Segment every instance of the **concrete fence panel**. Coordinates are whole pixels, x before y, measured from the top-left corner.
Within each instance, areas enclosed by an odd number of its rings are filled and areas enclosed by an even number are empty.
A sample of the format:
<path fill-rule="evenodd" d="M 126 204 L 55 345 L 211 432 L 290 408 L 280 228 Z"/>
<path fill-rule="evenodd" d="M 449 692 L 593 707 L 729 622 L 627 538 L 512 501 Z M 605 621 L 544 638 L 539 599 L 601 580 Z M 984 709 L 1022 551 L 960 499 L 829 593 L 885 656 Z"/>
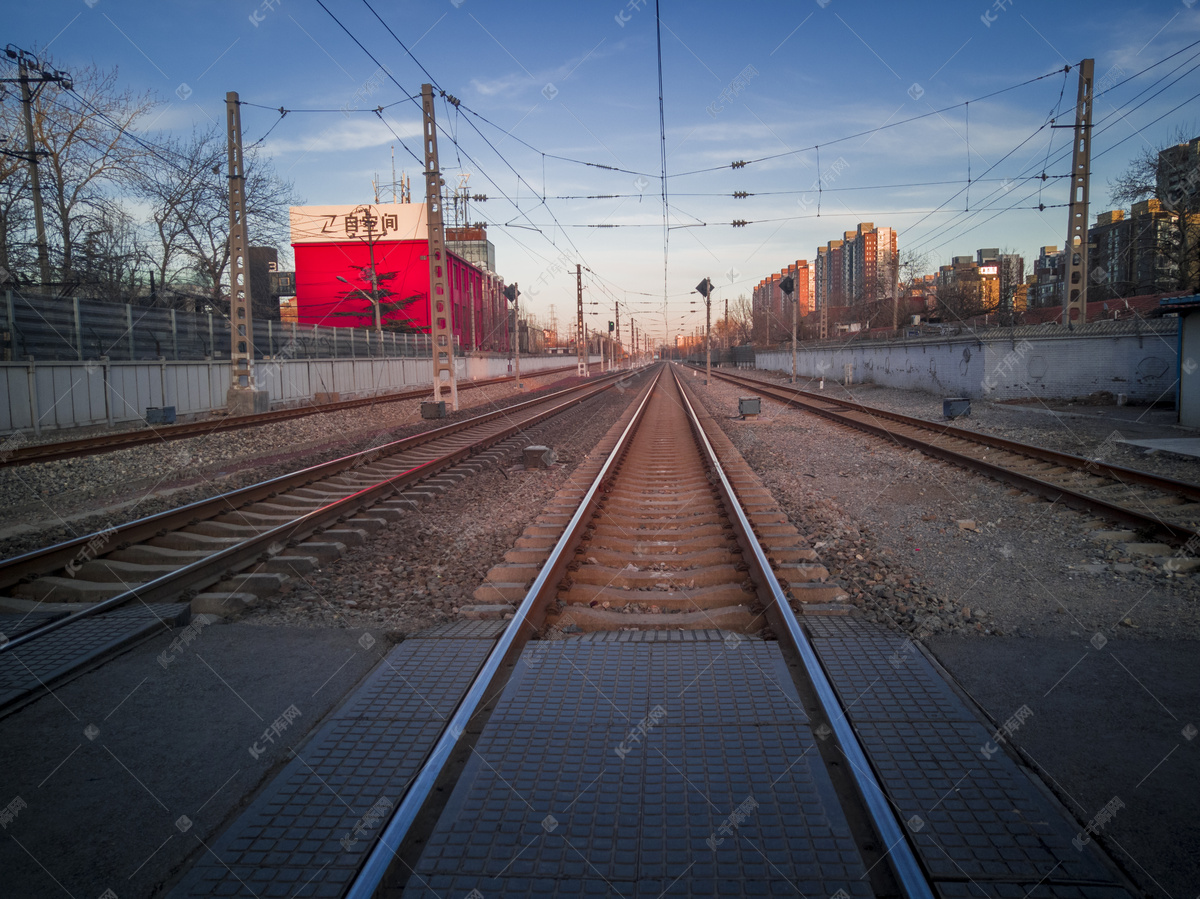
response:
<path fill-rule="evenodd" d="M 224 408 L 229 384 L 228 361 L 153 361 L 69 361 L 0 363 L 0 432 L 56 430 L 93 425 L 128 424 L 142 420 L 148 407 L 175 406 L 177 415 L 202 414 Z M 415 356 L 350 359 L 279 358 L 254 362 L 256 383 L 268 392 L 273 406 L 300 404 L 318 393 L 339 393 L 343 399 L 393 392 L 431 384 L 431 360 Z M 478 355 L 457 358 L 458 375 L 462 380 L 491 378 L 512 374 L 513 360 L 505 355 Z M 521 373 L 529 375 L 548 369 L 574 365 L 575 357 L 543 356 L 521 358 Z"/>
<path fill-rule="evenodd" d="M 1098 322 L 1069 332 L 1060 328 L 1028 327 L 1004 332 L 950 337 L 854 343 L 838 347 L 807 347 L 797 351 L 796 368 L 800 377 L 843 381 L 848 365 L 852 380 L 942 395 L 1001 400 L 1005 399 L 1079 397 L 1102 391 L 1126 395 L 1133 401 L 1148 403 L 1173 397 L 1178 370 L 1177 324 L 1174 318 L 1139 322 Z M 756 352 L 757 368 L 791 373 L 791 350 Z"/>

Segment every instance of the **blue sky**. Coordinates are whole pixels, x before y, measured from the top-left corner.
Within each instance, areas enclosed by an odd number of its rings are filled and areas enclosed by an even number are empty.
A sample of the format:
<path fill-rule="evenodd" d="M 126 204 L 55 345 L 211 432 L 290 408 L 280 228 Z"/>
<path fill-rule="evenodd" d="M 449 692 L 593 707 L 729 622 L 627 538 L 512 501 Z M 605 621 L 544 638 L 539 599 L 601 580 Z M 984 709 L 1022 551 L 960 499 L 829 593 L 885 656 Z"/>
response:
<path fill-rule="evenodd" d="M 1031 264 L 1039 246 L 1064 243 L 1067 209 L 1057 207 L 1067 199 L 1064 179 L 1027 180 L 1069 171 L 1069 131 L 1047 125 L 1072 123 L 1077 73 L 1061 74 L 1062 66 L 1094 57 L 1097 96 L 1091 215 L 1109 208 L 1107 181 L 1140 149 L 1170 141 L 1179 127 L 1200 135 L 1200 76 L 1191 49 L 1125 84 L 1117 83 L 1200 39 L 1200 5 L 1191 0 L 1033 4 L 1022 0 L 913 3 L 810 0 L 732 4 L 662 0 L 662 48 L 670 224 L 665 285 L 655 4 L 613 0 L 582 3 L 371 0 L 371 5 L 441 87 L 488 121 L 438 102 L 439 121 L 459 143 L 440 137 L 440 159 L 448 186 L 468 171 L 470 191 L 490 198 L 472 206 L 471 220 L 488 220 L 501 275 L 522 285 L 524 304 L 546 318 L 553 302 L 561 322 L 574 315 L 574 263 L 588 267 L 586 299 L 608 307 L 618 298 L 641 323 L 662 335 L 664 288 L 672 332 L 703 321 L 689 301 L 702 276 L 712 277 L 721 299 L 748 292 L 758 280 L 866 220 L 898 229 L 900 247 L 928 253 L 929 269 L 984 246 L 1016 250 Z M 266 107 L 332 109 L 331 113 L 278 113 L 244 106 L 243 127 L 248 144 L 270 131 L 263 147 L 310 204 L 370 202 L 372 177 L 390 180 L 391 151 L 422 194 L 421 167 L 404 147 L 421 154 L 419 106 L 403 102 L 385 111 L 386 124 L 369 110 L 416 94 L 427 77 L 361 0 L 323 0 L 352 37 L 316 1 L 43 0 L 6 11 L 7 41 L 28 49 L 49 47 L 58 67 L 118 65 L 122 84 L 161 95 L 155 132 L 223 122 L 225 91 Z M 730 162 L 775 157 L 734 171 Z M 1042 80 L 979 100 L 1039 76 Z M 557 199 L 618 194 L 613 199 Z"/>

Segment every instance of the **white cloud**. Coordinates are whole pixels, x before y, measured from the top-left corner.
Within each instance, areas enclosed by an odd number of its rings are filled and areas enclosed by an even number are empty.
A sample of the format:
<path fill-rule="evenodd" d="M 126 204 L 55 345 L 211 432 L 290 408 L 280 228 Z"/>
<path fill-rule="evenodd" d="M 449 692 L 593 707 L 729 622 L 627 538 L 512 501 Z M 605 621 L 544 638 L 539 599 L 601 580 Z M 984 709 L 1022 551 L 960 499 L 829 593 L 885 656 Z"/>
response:
<path fill-rule="evenodd" d="M 270 155 L 276 156 L 292 153 L 346 152 L 395 143 L 397 134 L 404 139 L 416 139 L 419 145 L 422 127 L 416 122 L 392 121 L 392 128 L 396 133 L 377 117 L 361 112 L 354 112 L 347 116 L 329 116 L 322 120 L 328 123 L 320 130 L 309 127 L 295 129 L 293 134 L 272 135 L 264 145 L 264 151 Z"/>

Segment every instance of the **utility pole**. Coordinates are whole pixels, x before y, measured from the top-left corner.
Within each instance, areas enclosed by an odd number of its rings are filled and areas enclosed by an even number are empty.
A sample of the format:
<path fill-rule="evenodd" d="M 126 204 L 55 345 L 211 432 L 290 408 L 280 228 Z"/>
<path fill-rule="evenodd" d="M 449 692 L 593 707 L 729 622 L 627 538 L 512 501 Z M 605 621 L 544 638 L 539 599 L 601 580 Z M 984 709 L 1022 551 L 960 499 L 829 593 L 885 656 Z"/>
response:
<path fill-rule="evenodd" d="M 254 353 L 252 295 L 248 269 L 248 240 L 246 228 L 245 179 L 240 116 L 239 94 L 229 91 L 226 96 L 229 215 L 231 369 L 230 386 L 227 393 L 227 409 L 233 415 L 265 413 L 269 407 L 269 391 L 256 389 L 253 370 Z"/>
<path fill-rule="evenodd" d="M 1073 329 L 1075 320 L 1081 325 L 1087 322 L 1088 241 L 1090 145 L 1092 116 L 1094 59 L 1088 58 L 1081 61 L 1080 67 L 1074 129 L 1068 235 L 1066 247 L 1067 265 L 1067 278 L 1064 288 L 1063 311 L 1063 324 Z M 1072 312 L 1078 313 L 1073 321 Z"/>
<path fill-rule="evenodd" d="M 422 84 L 423 123 L 426 172 L 426 197 L 428 236 L 431 333 L 433 348 L 433 401 L 441 402 L 443 387 L 448 387 L 453 410 L 458 411 L 458 401 L 452 327 L 452 313 L 449 307 L 449 297 L 441 189 L 442 183 L 438 161 L 437 136 L 432 84 Z"/>
<path fill-rule="evenodd" d="M 819 336 L 822 341 L 828 339 L 828 315 L 827 300 L 828 292 L 823 296 L 818 296 L 817 299 L 820 304 L 819 317 Z"/>
<path fill-rule="evenodd" d="M 617 363 L 617 367 L 620 368 L 620 356 L 619 354 L 621 345 L 620 332 L 619 307 L 619 303 L 614 302 L 615 316 L 615 332 L 614 355 L 614 359 Z"/>
<path fill-rule="evenodd" d="M 46 153 L 36 151 L 32 111 L 33 99 L 45 83 L 59 83 L 68 91 L 73 90 L 73 83 L 69 75 L 61 71 L 42 66 L 32 54 L 9 44 L 5 51 L 9 59 L 18 59 L 18 76 L 16 80 L 20 85 L 26 141 L 26 151 L 22 155 L 9 150 L 12 155 L 23 156 L 28 163 L 36 231 L 35 237 L 41 285 L 44 291 L 51 281 L 51 273 L 40 182 L 40 174 L 37 163 L 38 156 Z M 12 83 L 13 79 L 1 79 L 5 83 Z M 38 86 L 31 89 L 31 83 Z"/>
<path fill-rule="evenodd" d="M 586 378 L 589 374 L 588 358 L 585 345 L 582 290 L 581 265 L 577 263 L 577 312 L 576 333 L 577 355 L 577 376 Z"/>

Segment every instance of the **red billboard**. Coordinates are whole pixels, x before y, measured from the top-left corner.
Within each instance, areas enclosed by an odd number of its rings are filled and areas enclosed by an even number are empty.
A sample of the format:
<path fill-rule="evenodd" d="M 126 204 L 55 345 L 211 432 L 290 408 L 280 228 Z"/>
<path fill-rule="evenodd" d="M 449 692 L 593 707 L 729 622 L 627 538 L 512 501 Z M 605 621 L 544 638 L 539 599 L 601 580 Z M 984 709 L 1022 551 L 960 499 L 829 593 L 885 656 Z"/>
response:
<path fill-rule="evenodd" d="M 381 324 L 430 333 L 428 244 L 423 204 L 376 204 L 368 206 L 291 207 L 292 243 L 295 252 L 297 320 L 302 324 L 367 328 L 374 327 L 373 298 L 379 302 Z M 506 351 L 508 347 L 506 303 L 499 278 L 448 252 L 448 275 L 454 339 L 461 348 Z M 377 284 L 372 288 L 372 270 Z"/>

